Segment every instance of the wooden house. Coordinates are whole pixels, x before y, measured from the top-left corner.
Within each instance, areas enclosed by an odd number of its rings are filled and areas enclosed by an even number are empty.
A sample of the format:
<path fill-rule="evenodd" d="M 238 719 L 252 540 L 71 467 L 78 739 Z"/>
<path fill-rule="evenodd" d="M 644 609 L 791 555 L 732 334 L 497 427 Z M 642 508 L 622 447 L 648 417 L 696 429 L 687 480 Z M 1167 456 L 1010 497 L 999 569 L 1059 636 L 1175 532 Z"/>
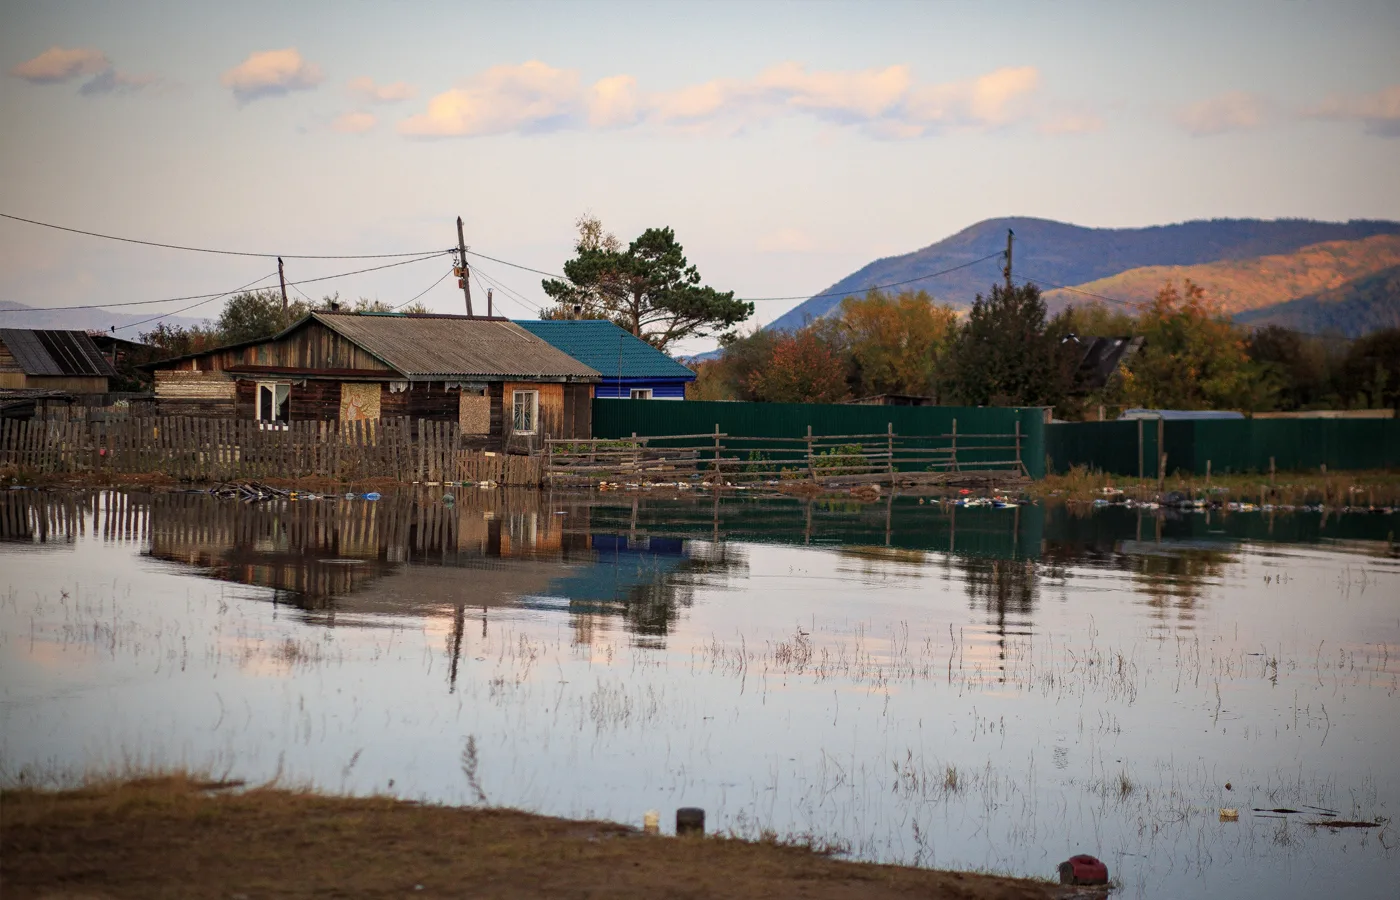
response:
<path fill-rule="evenodd" d="M 65 392 L 69 394 L 104 394 L 109 391 L 110 379 L 116 377 L 116 371 L 95 345 L 86 332 L 72 330 L 12 329 L 0 329 L 0 389 L 9 389 Z"/>
<path fill-rule="evenodd" d="M 601 379 L 595 388 L 595 396 L 600 398 L 684 400 L 686 385 L 696 379 L 696 373 L 646 342 L 608 320 L 529 320 L 516 323 L 523 328 L 600 373 Z"/>
<path fill-rule="evenodd" d="M 505 319 L 433 314 L 318 312 L 311 313 L 275 336 L 151 363 L 159 414 L 252 419 L 271 427 L 294 421 L 367 420 L 402 417 L 460 422 L 462 433 L 484 447 L 527 449 L 538 447 L 542 437 L 591 438 L 591 401 L 599 373 Z"/>

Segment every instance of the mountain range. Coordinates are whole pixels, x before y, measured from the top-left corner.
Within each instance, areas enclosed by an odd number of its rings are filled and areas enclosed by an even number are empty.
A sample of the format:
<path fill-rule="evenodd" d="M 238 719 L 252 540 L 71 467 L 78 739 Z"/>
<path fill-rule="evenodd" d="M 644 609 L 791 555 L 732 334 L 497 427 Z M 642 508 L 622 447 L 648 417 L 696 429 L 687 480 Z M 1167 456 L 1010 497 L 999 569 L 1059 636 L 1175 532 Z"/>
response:
<path fill-rule="evenodd" d="M 1348 279 L 1365 277 L 1400 260 L 1400 222 L 1371 220 L 1331 222 L 1297 219 L 1216 219 L 1131 229 L 1090 228 L 1043 219 L 1014 217 L 986 220 L 915 252 L 873 261 L 776 319 L 768 328 L 792 330 L 835 309 L 846 295 L 863 294 L 872 286 L 912 282 L 892 289 L 925 289 L 938 300 L 959 308 L 969 307 L 975 297 L 1001 281 L 1007 230 L 1014 231 L 1013 277 L 1038 283 L 1044 289 L 1090 285 L 1135 270 L 1148 270 L 1131 280 L 1136 294 L 1152 285 L 1148 297 L 1179 268 L 1230 262 L 1216 273 L 1233 272 L 1232 292 L 1242 298 L 1250 294 L 1248 271 L 1268 267 L 1263 263 L 1244 262 L 1290 255 L 1309 247 L 1308 256 L 1288 265 L 1279 261 L 1267 264 L 1292 273 L 1291 288 L 1272 287 L 1271 302 L 1289 302 L 1315 292 L 1338 289 Z M 1328 248 L 1328 244 L 1363 242 L 1381 239 L 1364 247 Z M 1313 266 L 1323 266 L 1329 274 L 1323 279 L 1309 273 Z M 1240 301 L 1242 310 L 1267 304 Z M 1103 291 L 1081 288 L 1117 298 L 1106 286 Z M 966 266 L 946 274 L 932 275 L 957 266 Z M 1377 265 L 1371 256 L 1387 260 Z"/>
<path fill-rule="evenodd" d="M 158 323 L 151 321 L 143 325 L 136 324 L 151 319 L 150 315 L 116 313 L 105 309 L 50 310 L 32 307 L 13 301 L 0 300 L 0 328 L 79 330 L 107 331 L 115 326 L 116 336 L 137 341 L 140 331 L 153 329 Z M 167 324 L 186 327 L 201 324 L 204 319 L 171 315 L 162 319 Z"/>

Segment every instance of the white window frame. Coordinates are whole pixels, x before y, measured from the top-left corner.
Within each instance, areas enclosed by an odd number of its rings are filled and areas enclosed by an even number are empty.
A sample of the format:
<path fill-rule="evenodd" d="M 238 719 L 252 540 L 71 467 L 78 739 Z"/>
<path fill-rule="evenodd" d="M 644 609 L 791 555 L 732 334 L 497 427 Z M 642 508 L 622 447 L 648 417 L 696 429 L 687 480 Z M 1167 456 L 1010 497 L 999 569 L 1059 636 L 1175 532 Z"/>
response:
<path fill-rule="evenodd" d="M 537 434 L 538 428 L 539 390 L 514 390 L 512 394 L 512 432 L 516 434 L 529 435 Z M 522 399 L 525 403 L 524 409 L 528 412 L 528 427 L 520 427 L 521 419 L 520 413 Z"/>
<path fill-rule="evenodd" d="M 291 384 L 287 382 L 255 382 L 255 420 L 264 427 L 279 427 L 287 425 L 290 420 L 290 392 Z M 274 408 L 278 405 L 277 398 L 280 392 L 286 397 L 287 411 L 287 417 L 284 421 L 275 419 L 275 409 L 270 417 L 265 417 L 263 407 L 263 388 L 268 388 L 272 390 Z"/>
<path fill-rule="evenodd" d="M 629 399 L 638 400 L 649 400 L 653 399 L 653 389 L 649 388 L 631 388 L 629 394 Z"/>

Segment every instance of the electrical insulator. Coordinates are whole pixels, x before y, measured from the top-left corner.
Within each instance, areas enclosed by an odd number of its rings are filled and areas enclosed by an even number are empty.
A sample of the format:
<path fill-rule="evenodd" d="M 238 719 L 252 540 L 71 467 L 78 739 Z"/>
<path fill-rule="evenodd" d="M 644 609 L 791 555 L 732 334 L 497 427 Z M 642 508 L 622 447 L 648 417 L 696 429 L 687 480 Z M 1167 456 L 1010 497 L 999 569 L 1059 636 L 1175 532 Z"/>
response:
<path fill-rule="evenodd" d="M 463 278 L 458 278 L 458 288 L 461 289 L 466 287 L 466 280 Z"/>
<path fill-rule="evenodd" d="M 463 267 L 459 266 L 454 266 L 453 272 L 454 276 L 460 278 L 464 276 Z"/>

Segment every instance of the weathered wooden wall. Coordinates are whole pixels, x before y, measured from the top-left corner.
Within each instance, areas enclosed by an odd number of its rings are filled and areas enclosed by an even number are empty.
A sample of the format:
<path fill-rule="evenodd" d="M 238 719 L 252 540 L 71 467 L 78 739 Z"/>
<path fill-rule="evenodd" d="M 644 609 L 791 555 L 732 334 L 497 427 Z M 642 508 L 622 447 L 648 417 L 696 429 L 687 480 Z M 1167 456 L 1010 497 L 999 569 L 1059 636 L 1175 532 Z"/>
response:
<path fill-rule="evenodd" d="M 220 371 L 243 366 L 326 370 L 391 371 L 389 367 L 355 344 L 313 320 L 296 332 L 281 340 L 268 340 L 245 346 L 230 348 L 179 362 L 177 368 L 188 371 Z"/>

